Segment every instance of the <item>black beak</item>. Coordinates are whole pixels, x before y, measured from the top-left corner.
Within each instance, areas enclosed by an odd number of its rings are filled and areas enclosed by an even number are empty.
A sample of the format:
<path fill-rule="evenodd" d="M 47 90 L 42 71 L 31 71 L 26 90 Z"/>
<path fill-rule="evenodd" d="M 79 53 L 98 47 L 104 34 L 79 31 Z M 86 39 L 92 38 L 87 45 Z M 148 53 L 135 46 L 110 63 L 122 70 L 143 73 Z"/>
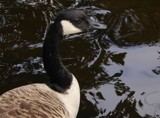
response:
<path fill-rule="evenodd" d="M 95 20 L 90 18 L 89 20 L 88 18 L 88 21 L 90 25 L 91 29 L 106 29 L 108 27 L 104 24 L 102 24 Z"/>

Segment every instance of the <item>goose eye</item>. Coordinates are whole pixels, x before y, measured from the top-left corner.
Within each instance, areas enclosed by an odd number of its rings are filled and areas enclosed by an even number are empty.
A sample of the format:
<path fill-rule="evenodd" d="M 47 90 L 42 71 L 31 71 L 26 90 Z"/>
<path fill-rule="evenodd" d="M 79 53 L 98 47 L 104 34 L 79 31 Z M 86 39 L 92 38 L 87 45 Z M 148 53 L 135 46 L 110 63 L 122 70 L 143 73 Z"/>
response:
<path fill-rule="evenodd" d="M 79 19 L 75 19 L 76 24 L 77 23 L 80 23 L 82 21 Z"/>

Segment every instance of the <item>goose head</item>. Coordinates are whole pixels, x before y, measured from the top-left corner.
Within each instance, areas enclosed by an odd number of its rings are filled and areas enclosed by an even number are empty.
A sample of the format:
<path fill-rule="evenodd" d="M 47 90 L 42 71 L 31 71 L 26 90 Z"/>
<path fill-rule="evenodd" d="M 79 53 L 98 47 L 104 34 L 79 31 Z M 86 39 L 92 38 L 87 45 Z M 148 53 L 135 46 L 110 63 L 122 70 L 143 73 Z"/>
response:
<path fill-rule="evenodd" d="M 59 22 L 62 29 L 62 35 L 66 35 L 78 33 L 84 32 L 94 29 L 106 29 L 106 25 L 102 24 L 101 24 L 95 20 L 90 18 L 89 16 L 88 16 L 82 11 L 78 9 L 70 9 L 66 10 L 60 13 L 55 20 L 55 24 Z"/>
<path fill-rule="evenodd" d="M 53 89 L 59 92 L 63 92 L 70 88 L 72 82 L 72 78 L 71 74 L 65 67 L 61 61 L 59 57 L 59 44 L 63 38 L 62 36 L 67 35 L 78 33 L 85 32 L 92 29 L 104 29 L 107 27 L 104 25 L 99 23 L 92 19 L 88 16 L 82 11 L 78 9 L 69 9 L 62 11 L 55 19 L 53 24 L 51 24 L 47 31 L 45 41 L 44 39 L 43 52 L 43 59 L 44 67 L 47 73 L 50 78 L 52 84 L 51 85 Z"/>

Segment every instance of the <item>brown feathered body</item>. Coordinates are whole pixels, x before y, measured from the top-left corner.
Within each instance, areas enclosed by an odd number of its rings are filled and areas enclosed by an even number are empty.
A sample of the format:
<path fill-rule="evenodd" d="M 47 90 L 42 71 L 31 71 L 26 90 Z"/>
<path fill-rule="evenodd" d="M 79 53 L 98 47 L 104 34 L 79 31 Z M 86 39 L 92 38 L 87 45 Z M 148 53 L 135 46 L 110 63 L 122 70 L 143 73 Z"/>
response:
<path fill-rule="evenodd" d="M 72 87 L 65 93 L 64 94 L 54 91 L 44 84 L 32 84 L 24 86 L 19 87 L 11 90 L 5 93 L 0 96 L 0 118 L 75 118 L 78 111 L 79 106 L 80 94 L 78 93 L 74 93 L 75 90 L 79 90 L 79 87 L 77 82 L 74 78 L 72 84 L 74 84 L 74 86 L 70 86 Z M 75 114 L 72 114 L 73 111 L 75 111 Z"/>

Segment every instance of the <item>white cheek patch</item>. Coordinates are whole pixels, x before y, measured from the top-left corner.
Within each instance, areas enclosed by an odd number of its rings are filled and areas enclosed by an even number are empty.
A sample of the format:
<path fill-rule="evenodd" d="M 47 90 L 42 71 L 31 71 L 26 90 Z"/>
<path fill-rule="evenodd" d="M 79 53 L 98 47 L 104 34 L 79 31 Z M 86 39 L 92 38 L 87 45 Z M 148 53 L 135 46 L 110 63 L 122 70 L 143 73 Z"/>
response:
<path fill-rule="evenodd" d="M 78 33 L 82 32 L 82 30 L 78 28 L 75 27 L 71 22 L 66 20 L 62 20 L 61 23 L 63 31 L 63 35 L 74 34 L 74 33 Z"/>

